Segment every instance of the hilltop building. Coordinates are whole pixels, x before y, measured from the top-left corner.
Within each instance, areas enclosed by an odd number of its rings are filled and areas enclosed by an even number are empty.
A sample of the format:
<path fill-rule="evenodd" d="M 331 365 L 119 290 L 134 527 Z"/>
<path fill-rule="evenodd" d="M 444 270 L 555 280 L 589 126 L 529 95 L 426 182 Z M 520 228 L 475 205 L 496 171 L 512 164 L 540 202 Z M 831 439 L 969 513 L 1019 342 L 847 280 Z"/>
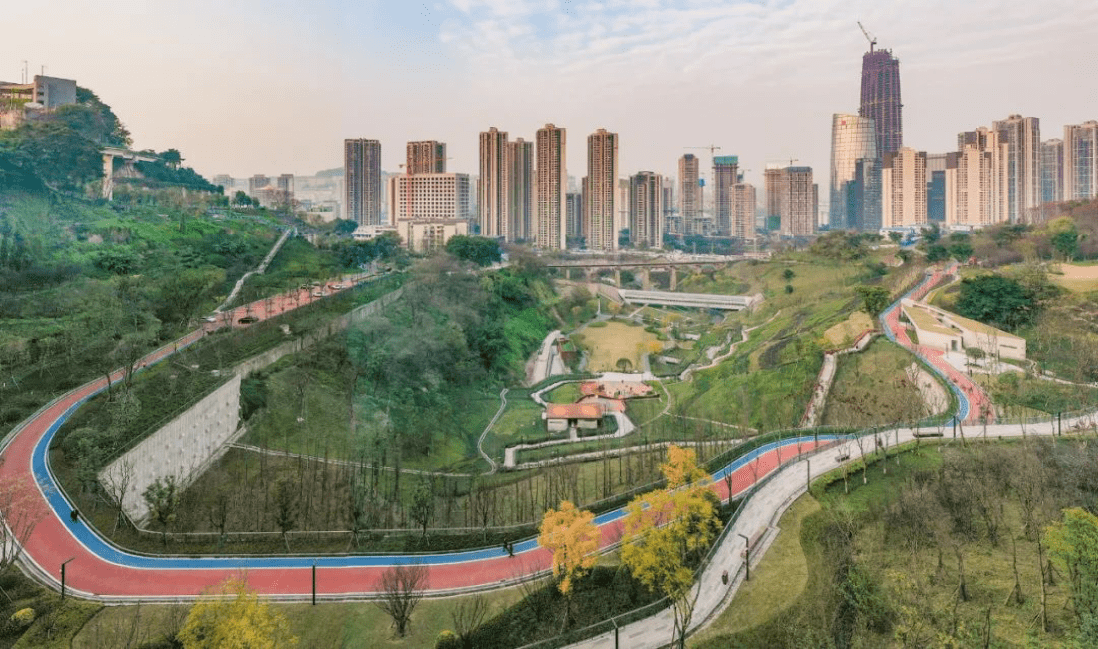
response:
<path fill-rule="evenodd" d="M 381 145 L 378 140 L 364 139 L 345 139 L 344 144 L 344 204 L 346 219 L 353 220 L 361 226 L 376 226 L 384 223 L 382 218 Z M 390 211 L 390 223 L 393 215 Z"/>

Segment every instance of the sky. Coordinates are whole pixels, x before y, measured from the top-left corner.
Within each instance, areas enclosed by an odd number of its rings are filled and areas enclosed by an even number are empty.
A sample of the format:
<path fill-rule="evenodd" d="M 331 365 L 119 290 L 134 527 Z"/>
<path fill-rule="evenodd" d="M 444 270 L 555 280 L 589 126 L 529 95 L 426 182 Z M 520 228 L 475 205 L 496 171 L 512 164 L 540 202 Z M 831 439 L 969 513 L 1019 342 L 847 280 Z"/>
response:
<path fill-rule="evenodd" d="M 618 133 L 621 176 L 645 169 L 673 175 L 680 155 L 695 152 L 708 169 L 709 145 L 721 146 L 718 155 L 738 155 L 747 180 L 759 186 L 768 161 L 811 165 L 822 188 L 829 180 L 831 114 L 858 111 L 861 56 L 869 48 L 857 20 L 901 61 L 904 144 L 933 153 L 955 149 L 956 134 L 1016 113 L 1041 118 L 1042 140 L 1062 136 L 1063 126 L 1098 118 L 1098 1 L 1082 0 L 534 0 L 209 1 L 47 0 L 9 4 L 0 13 L 5 29 L 0 44 L 0 80 L 20 81 L 25 60 L 31 72 L 74 79 L 109 103 L 134 135 L 134 148 L 180 149 L 188 165 L 206 175 L 298 174 L 341 166 L 343 138 L 380 139 L 384 169 L 397 172 L 409 140 L 436 139 L 448 144 L 448 170 L 477 174 L 478 133 L 493 126 L 529 140 L 547 122 L 567 129 L 569 174 L 580 178 L 586 172 L 586 137 L 600 127 Z"/>

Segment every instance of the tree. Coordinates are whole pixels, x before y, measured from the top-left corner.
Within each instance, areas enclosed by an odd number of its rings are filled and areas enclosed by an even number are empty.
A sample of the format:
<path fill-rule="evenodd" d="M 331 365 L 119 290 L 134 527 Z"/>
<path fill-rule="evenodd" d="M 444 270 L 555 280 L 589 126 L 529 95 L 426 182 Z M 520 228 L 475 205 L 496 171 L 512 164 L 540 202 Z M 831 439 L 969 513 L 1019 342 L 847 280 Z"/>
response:
<path fill-rule="evenodd" d="M 414 522 L 422 528 L 422 537 L 426 538 L 427 527 L 431 519 L 434 509 L 434 488 L 428 475 L 422 475 L 413 494 L 413 499 L 410 510 L 410 514 Z"/>
<path fill-rule="evenodd" d="M 1034 320 L 1039 310 L 1039 306 L 1029 294 L 1020 282 L 1000 275 L 989 274 L 962 280 L 959 294 L 955 307 L 958 314 L 1011 331 Z"/>
<path fill-rule="evenodd" d="M 117 512 L 112 534 L 116 532 L 120 523 L 125 521 L 124 510 L 124 499 L 133 481 L 134 475 L 134 466 L 132 460 L 123 458 L 114 468 L 103 473 L 103 484 L 109 498 L 115 505 Z"/>
<path fill-rule="evenodd" d="M 718 533 L 717 498 L 708 487 L 709 476 L 696 466 L 693 452 L 670 445 L 668 449 L 668 462 L 661 467 L 668 482 L 668 488 L 640 495 L 629 504 L 624 524 L 622 562 L 638 580 L 651 591 L 671 599 L 674 618 L 673 641 L 683 646 L 698 594 L 692 591 L 694 573 L 691 566 L 696 564 Z"/>
<path fill-rule="evenodd" d="M 296 487 L 289 479 L 284 479 L 277 482 L 275 495 L 276 517 L 276 522 L 281 534 L 288 553 L 290 551 L 288 543 L 288 532 L 293 529 L 297 521 L 298 500 Z"/>
<path fill-rule="evenodd" d="M 927 261 L 932 263 L 949 259 L 950 255 L 949 250 L 944 245 L 938 244 L 932 244 L 927 247 L 926 255 Z"/>
<path fill-rule="evenodd" d="M 489 612 L 488 602 L 482 593 L 474 596 L 459 598 L 451 613 L 453 623 L 458 642 L 463 649 L 473 649 L 473 634 L 483 623 Z"/>
<path fill-rule="evenodd" d="M 462 260 L 471 262 L 481 266 L 486 266 L 500 261 L 502 252 L 498 240 L 484 237 L 460 235 L 455 235 L 448 240 L 445 247 L 447 252 Z"/>
<path fill-rule="evenodd" d="M 86 183 L 101 178 L 103 173 L 102 157 L 97 146 L 64 123 L 26 123 L 5 137 L 20 157 L 46 185 L 56 190 L 81 191 Z"/>
<path fill-rule="evenodd" d="M 1071 586 L 1073 607 L 1079 622 L 1078 636 L 1079 646 L 1098 646 L 1098 517 L 1080 508 L 1071 508 L 1063 510 L 1063 519 L 1046 528 L 1045 537 L 1050 557 L 1068 573 Z"/>
<path fill-rule="evenodd" d="M 159 154 L 160 160 L 173 169 L 178 169 L 183 159 L 183 158 L 179 150 L 173 148 L 165 151 Z"/>
<path fill-rule="evenodd" d="M 349 219 L 337 219 L 333 230 L 335 234 L 342 235 L 349 235 L 357 229 L 358 225 L 356 221 Z"/>
<path fill-rule="evenodd" d="M 166 546 L 166 531 L 168 527 L 175 519 L 180 499 L 180 495 L 175 476 L 159 477 L 144 490 L 143 497 L 153 518 L 162 527 L 162 542 Z"/>
<path fill-rule="evenodd" d="M 895 244 L 900 244 L 903 238 L 903 233 L 893 231 L 888 233 L 889 239 Z"/>
<path fill-rule="evenodd" d="M 1051 243 L 1058 253 L 1067 261 L 1071 261 L 1078 253 L 1078 247 L 1079 235 L 1075 228 L 1074 223 L 1068 228 L 1060 230 L 1053 234 L 1051 238 Z"/>
<path fill-rule="evenodd" d="M 795 276 L 795 272 L 790 268 L 786 268 L 782 274 L 783 279 L 788 282 L 792 280 Z"/>
<path fill-rule="evenodd" d="M 616 361 L 616 365 L 617 369 L 621 372 L 629 372 L 632 368 L 632 363 L 631 359 L 625 357 L 621 357 Z"/>
<path fill-rule="evenodd" d="M 228 578 L 219 588 L 196 601 L 177 637 L 184 649 L 209 649 L 215 647 L 223 647 L 235 649 L 265 649 L 297 645 L 297 638 L 292 635 L 288 621 L 282 614 L 272 609 L 266 601 L 260 600 L 256 592 L 249 587 L 245 575 Z"/>
<path fill-rule="evenodd" d="M 250 196 L 245 192 L 241 190 L 237 190 L 233 198 L 233 204 L 244 207 L 250 207 L 252 204 L 252 200 Z"/>
<path fill-rule="evenodd" d="M 891 296 L 888 290 L 880 286 L 861 285 L 856 288 L 856 292 L 863 298 L 863 308 L 871 317 L 875 317 L 885 310 L 891 302 Z"/>
<path fill-rule="evenodd" d="M 593 522 L 594 516 L 593 512 L 578 510 L 570 501 L 562 501 L 559 510 L 549 509 L 544 515 L 538 539 L 539 544 L 553 553 L 553 574 L 558 580 L 558 587 L 566 599 L 566 607 L 564 625 L 567 628 L 570 612 L 574 581 L 587 573 L 595 564 L 600 532 Z"/>
<path fill-rule="evenodd" d="M 428 568 L 421 564 L 399 564 L 387 569 L 382 574 L 377 588 L 382 598 L 376 602 L 376 606 L 391 617 L 399 638 L 406 635 L 412 613 L 423 596 L 428 584 Z"/>

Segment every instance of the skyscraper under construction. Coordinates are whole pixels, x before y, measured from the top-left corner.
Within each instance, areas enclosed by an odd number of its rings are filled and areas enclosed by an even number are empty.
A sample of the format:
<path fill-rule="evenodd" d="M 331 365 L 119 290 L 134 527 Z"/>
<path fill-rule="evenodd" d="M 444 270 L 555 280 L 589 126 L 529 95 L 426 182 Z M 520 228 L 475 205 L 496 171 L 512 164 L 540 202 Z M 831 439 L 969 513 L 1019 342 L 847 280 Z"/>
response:
<path fill-rule="evenodd" d="M 875 40 L 870 38 L 870 51 L 863 54 L 859 116 L 873 119 L 876 133 L 876 143 L 877 155 L 882 158 L 888 154 L 897 152 L 903 147 L 902 124 L 902 111 L 899 60 L 888 50 L 874 50 Z"/>

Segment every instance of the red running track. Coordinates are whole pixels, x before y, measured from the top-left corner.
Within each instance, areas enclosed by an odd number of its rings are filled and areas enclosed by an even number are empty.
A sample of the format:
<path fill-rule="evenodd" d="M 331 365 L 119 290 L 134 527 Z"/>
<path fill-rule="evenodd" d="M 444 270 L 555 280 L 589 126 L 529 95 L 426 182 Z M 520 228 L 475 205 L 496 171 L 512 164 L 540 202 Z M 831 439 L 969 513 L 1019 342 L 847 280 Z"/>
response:
<path fill-rule="evenodd" d="M 35 446 L 66 411 L 106 385 L 102 377 L 67 394 L 29 420 L 1 453 L 0 482 L 16 485 L 27 498 L 29 510 L 47 513 L 26 542 L 24 559 L 56 586 L 60 582 L 62 562 L 68 560 L 66 586 L 83 595 L 108 600 L 186 598 L 196 596 L 246 568 L 250 585 L 267 596 L 302 599 L 312 594 L 312 558 L 292 557 L 282 558 L 230 557 L 208 558 L 156 557 L 129 555 L 113 560 L 96 554 L 76 534 L 89 533 L 82 520 L 73 525 L 66 513 L 54 510 L 34 479 L 32 463 Z M 429 572 L 429 590 L 437 592 L 490 586 L 550 569 L 550 553 L 531 542 L 521 544 L 529 548 L 507 557 L 500 548 L 480 552 L 492 555 L 454 563 L 455 554 L 424 557 Z M 369 557 L 317 557 L 317 595 L 343 598 L 373 594 L 382 572 L 393 563 L 407 563 L 407 558 L 377 556 Z M 731 473 L 732 493 L 739 495 L 777 468 L 780 461 L 814 449 L 815 443 L 808 441 L 769 451 Z M 261 319 L 283 313 L 312 298 L 287 295 L 236 309 L 230 322 L 250 313 Z M 205 329 L 193 333 L 144 357 L 143 364 L 153 363 L 204 336 Z M 600 549 L 617 543 L 621 534 L 621 516 L 601 526 Z M 727 483 L 722 479 L 710 486 L 722 499 L 728 497 Z M 375 565 L 325 566 L 326 562 L 364 561 Z M 296 563 L 296 567 L 250 565 L 256 562 L 275 563 L 281 561 Z M 216 567 L 170 567 L 174 564 L 207 563 Z M 121 370 L 111 375 L 114 382 L 122 378 Z M 123 565 L 121 561 L 150 565 Z M 208 323 L 216 328 L 227 323 Z"/>

